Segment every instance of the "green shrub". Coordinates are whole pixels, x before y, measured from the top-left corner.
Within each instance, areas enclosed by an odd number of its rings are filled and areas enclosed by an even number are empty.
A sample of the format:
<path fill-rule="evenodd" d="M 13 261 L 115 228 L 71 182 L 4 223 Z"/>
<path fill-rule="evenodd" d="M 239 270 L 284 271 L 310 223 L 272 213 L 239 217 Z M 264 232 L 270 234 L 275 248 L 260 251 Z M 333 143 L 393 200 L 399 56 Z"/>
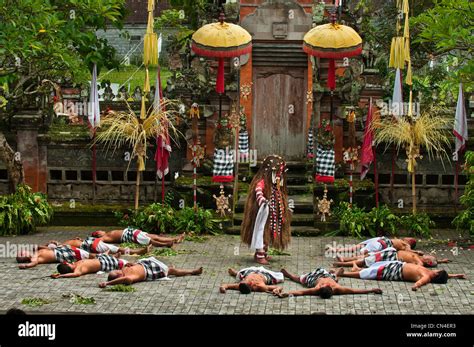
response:
<path fill-rule="evenodd" d="M 340 225 L 339 229 L 342 234 L 360 238 L 365 235 L 368 230 L 368 218 L 367 214 L 363 209 L 353 205 L 351 209 L 348 202 L 342 202 L 334 209 L 334 215 L 338 218 Z"/>
<path fill-rule="evenodd" d="M 32 193 L 29 186 L 23 184 L 18 186 L 14 194 L 7 195 L 0 197 L 0 236 L 11 235 L 21 235 L 30 233 L 35 231 L 37 226 L 44 225 L 51 220 L 53 212 L 52 208 L 47 201 L 45 195 L 41 193 Z"/>
<path fill-rule="evenodd" d="M 138 228 L 147 232 L 154 233 L 168 233 L 191 232 L 196 234 L 209 233 L 215 234 L 219 231 L 218 226 L 218 219 L 215 219 L 212 210 L 207 210 L 200 207 L 195 211 L 194 208 L 188 207 L 178 210 L 176 210 L 167 204 L 156 203 L 125 214 L 120 212 L 115 213 L 120 225 L 125 227 L 129 226 Z"/>
<path fill-rule="evenodd" d="M 461 204 L 465 207 L 465 210 L 459 213 L 453 221 L 453 225 L 455 225 L 457 229 L 469 230 L 470 234 L 474 236 L 474 152 L 469 150 L 466 154 L 466 160 L 464 170 L 469 177 L 468 183 L 465 187 L 465 190 L 463 195 L 460 199 Z"/>
<path fill-rule="evenodd" d="M 374 237 L 380 234 L 396 234 L 399 224 L 399 217 L 394 214 L 387 205 L 384 205 L 379 207 L 374 207 L 368 214 L 368 218 L 367 227 L 371 236 Z"/>
<path fill-rule="evenodd" d="M 424 213 L 418 213 L 412 214 L 405 215 L 400 218 L 400 222 L 401 228 L 407 231 L 412 235 L 416 235 L 424 237 L 428 237 L 432 235 L 431 234 L 430 228 L 435 227 L 435 223 L 431 220 L 428 214 Z"/>

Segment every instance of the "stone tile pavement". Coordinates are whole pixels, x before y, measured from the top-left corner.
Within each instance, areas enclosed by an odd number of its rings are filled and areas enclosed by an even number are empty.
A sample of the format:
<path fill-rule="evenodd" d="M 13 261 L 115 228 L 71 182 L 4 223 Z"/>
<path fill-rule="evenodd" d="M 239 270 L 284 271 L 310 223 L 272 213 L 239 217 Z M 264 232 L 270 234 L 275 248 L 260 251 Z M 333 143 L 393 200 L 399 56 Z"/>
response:
<path fill-rule="evenodd" d="M 150 282 L 134 284 L 136 291 L 131 293 L 109 292 L 99 288 L 98 283 L 106 279 L 106 274 L 85 276 L 75 279 L 51 279 L 46 277 L 55 271 L 56 264 L 42 265 L 32 269 L 19 270 L 14 258 L 0 258 L 0 313 L 14 307 L 21 308 L 28 312 L 57 313 L 163 314 L 222 314 L 229 315 L 252 314 L 312 314 L 316 313 L 337 314 L 473 314 L 474 293 L 472 285 L 474 277 L 473 264 L 474 250 L 458 248 L 456 253 L 444 241 L 423 241 L 418 248 L 427 251 L 435 251 L 437 255 L 450 258 L 453 262 L 439 266 L 451 273 L 467 273 L 468 280 L 450 280 L 447 285 L 428 285 L 416 292 L 411 291 L 411 284 L 402 282 L 381 282 L 344 278 L 340 279 L 340 284 L 357 288 L 381 287 L 384 295 L 361 295 L 335 296 L 328 301 L 317 297 L 304 297 L 280 299 L 267 294 L 255 293 L 244 295 L 231 291 L 221 295 L 218 291 L 219 285 L 224 282 L 230 283 L 235 280 L 226 273 L 231 266 L 237 269 L 253 265 L 252 255 L 245 245 L 241 245 L 238 235 L 209 236 L 205 242 L 201 243 L 187 241 L 176 248 L 188 252 L 171 257 L 162 257 L 163 262 L 182 268 L 204 267 L 204 274 L 198 277 L 173 278 L 169 281 Z M 277 271 L 282 267 L 299 274 L 309 271 L 318 266 L 331 267 L 332 259 L 324 256 L 325 245 L 335 242 L 351 244 L 358 240 L 340 237 L 295 237 L 287 251 L 291 256 L 274 256 L 270 268 Z M 44 229 L 33 235 L 5 238 L 0 238 L 0 245 L 33 243 L 42 244 L 52 239 L 63 240 L 78 236 L 83 237 L 93 230 L 110 230 L 111 228 L 54 227 Z M 61 295 L 71 293 L 95 298 L 96 305 L 80 305 L 71 303 Z M 20 304 L 23 298 L 36 297 L 45 299 L 51 302 L 39 307 L 31 307 Z M 288 281 L 282 284 L 286 290 L 299 289 L 299 284 Z M 459 237 L 455 232 L 437 237 L 454 239 Z"/>

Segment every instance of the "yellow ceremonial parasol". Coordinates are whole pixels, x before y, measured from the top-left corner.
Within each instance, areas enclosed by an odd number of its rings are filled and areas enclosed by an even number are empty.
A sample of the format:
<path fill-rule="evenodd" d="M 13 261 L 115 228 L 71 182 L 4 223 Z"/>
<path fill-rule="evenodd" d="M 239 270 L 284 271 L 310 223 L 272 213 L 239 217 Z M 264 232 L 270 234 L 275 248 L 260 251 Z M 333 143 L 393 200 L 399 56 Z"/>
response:
<path fill-rule="evenodd" d="M 310 30 L 304 37 L 303 50 L 309 54 L 317 57 L 329 59 L 329 65 L 327 85 L 331 91 L 331 118 L 332 120 L 333 106 L 332 99 L 334 90 L 336 86 L 335 69 L 335 59 L 347 58 L 359 55 L 362 51 L 362 39 L 356 31 L 350 27 L 336 23 L 336 16 L 334 12 L 331 16 L 331 23 L 317 26 Z"/>
<path fill-rule="evenodd" d="M 243 55 L 251 52 L 252 48 L 252 37 L 246 30 L 238 25 L 224 22 L 224 13 L 221 14 L 218 22 L 205 25 L 196 31 L 192 37 L 192 50 L 199 55 L 209 57 L 215 57 L 219 59 L 219 63 L 218 74 L 216 84 L 216 92 L 222 95 L 225 91 L 224 76 L 224 58 L 229 58 Z"/>

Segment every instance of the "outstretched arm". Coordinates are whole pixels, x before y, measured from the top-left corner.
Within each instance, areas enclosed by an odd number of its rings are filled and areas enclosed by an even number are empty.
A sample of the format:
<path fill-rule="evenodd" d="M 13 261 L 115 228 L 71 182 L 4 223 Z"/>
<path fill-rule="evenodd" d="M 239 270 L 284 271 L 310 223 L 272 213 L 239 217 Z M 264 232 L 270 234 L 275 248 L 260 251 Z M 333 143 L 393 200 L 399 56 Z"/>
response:
<path fill-rule="evenodd" d="M 361 294 L 368 294 L 373 293 L 378 294 L 382 294 L 382 289 L 378 288 L 366 289 L 357 289 L 345 287 L 339 287 L 334 290 L 335 295 L 342 295 Z"/>
<path fill-rule="evenodd" d="M 111 280 L 113 281 L 104 282 L 100 283 L 99 286 L 101 288 L 105 288 L 106 286 L 122 284 L 126 285 L 130 285 L 134 283 L 134 279 L 130 276 L 126 276 Z"/>
<path fill-rule="evenodd" d="M 430 276 L 426 275 L 425 275 L 412 286 L 412 290 L 415 291 L 419 288 L 427 284 L 428 282 L 429 284 L 431 280 Z"/>
<path fill-rule="evenodd" d="M 291 296 L 300 296 L 313 295 L 317 295 L 318 290 L 317 292 L 316 288 L 309 288 L 311 289 L 307 289 L 291 291 L 284 293 L 285 292 L 280 293 L 276 293 L 274 294 L 278 296 L 281 298 L 285 298 Z"/>
<path fill-rule="evenodd" d="M 467 278 L 465 274 L 448 274 L 448 278 L 464 279 L 466 279 Z"/>
<path fill-rule="evenodd" d="M 448 263 L 451 261 L 447 258 L 443 258 L 445 259 L 441 259 L 437 260 L 438 264 L 443 263 Z"/>
<path fill-rule="evenodd" d="M 56 279 L 59 278 L 74 278 L 79 277 L 83 275 L 81 272 L 72 272 L 74 273 L 60 274 L 52 274 L 51 277 Z"/>
<path fill-rule="evenodd" d="M 220 291 L 220 293 L 226 293 L 226 290 L 239 290 L 239 283 L 234 283 L 232 284 L 222 284 L 219 289 Z"/>
<path fill-rule="evenodd" d="M 282 288 L 280 286 L 272 285 L 264 285 L 266 286 L 259 287 L 259 292 L 272 293 L 276 290 L 277 291 L 282 291 Z"/>
<path fill-rule="evenodd" d="M 19 265 L 19 269 L 23 269 L 32 268 L 38 265 L 38 261 L 37 260 L 33 260 L 29 263 L 21 264 Z"/>

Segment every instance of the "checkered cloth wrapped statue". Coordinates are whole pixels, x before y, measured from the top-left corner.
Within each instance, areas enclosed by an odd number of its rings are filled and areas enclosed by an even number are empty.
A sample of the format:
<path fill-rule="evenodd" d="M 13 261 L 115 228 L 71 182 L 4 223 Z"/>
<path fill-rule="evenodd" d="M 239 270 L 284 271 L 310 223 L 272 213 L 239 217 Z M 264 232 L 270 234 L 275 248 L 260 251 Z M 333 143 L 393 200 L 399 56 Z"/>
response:
<path fill-rule="evenodd" d="M 212 182 L 232 182 L 234 178 L 233 173 L 234 168 L 233 151 L 229 150 L 221 149 L 216 148 L 214 152 L 214 162 L 213 175 Z"/>
<path fill-rule="evenodd" d="M 333 183 L 335 174 L 335 151 L 332 149 L 325 149 L 319 145 L 317 149 L 316 166 L 316 181 L 324 183 Z"/>

